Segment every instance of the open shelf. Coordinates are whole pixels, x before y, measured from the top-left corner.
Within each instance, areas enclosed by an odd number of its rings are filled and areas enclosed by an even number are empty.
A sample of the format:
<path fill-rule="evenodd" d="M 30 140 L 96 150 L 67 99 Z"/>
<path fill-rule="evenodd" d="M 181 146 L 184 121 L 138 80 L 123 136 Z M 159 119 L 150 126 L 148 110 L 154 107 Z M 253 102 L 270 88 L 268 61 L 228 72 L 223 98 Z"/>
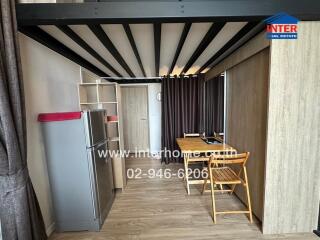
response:
<path fill-rule="evenodd" d="M 96 83 L 80 83 L 79 86 L 85 86 L 83 87 L 90 86 L 94 86 L 98 84 Z"/>
<path fill-rule="evenodd" d="M 81 110 L 87 110 L 104 109 L 106 114 L 105 119 L 105 124 L 107 135 L 108 149 L 118 152 L 124 150 L 122 123 L 121 99 L 120 86 L 116 83 L 105 82 L 104 78 L 99 78 L 91 74 L 84 70 L 80 69 L 81 83 L 78 84 L 79 96 L 79 105 Z M 121 188 L 123 189 L 126 184 L 126 175 L 125 160 L 123 156 L 119 155 L 115 155 L 112 159 L 114 182 L 116 188 Z M 116 121 L 107 121 L 107 116 L 116 116 L 118 117 Z"/>
<path fill-rule="evenodd" d="M 109 141 L 111 142 L 120 141 L 120 138 L 118 137 L 112 137 L 108 138 L 108 142 Z"/>
<path fill-rule="evenodd" d="M 84 103 L 80 103 L 80 105 L 95 105 L 100 103 L 97 102 L 82 102 Z"/>

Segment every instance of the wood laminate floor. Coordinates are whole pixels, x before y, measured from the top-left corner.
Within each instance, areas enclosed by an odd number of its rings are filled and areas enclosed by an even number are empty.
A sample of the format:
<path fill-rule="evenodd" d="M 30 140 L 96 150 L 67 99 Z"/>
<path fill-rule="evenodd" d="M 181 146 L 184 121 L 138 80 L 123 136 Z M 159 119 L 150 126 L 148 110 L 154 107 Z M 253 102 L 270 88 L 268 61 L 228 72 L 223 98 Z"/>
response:
<path fill-rule="evenodd" d="M 100 232 L 84 232 L 54 233 L 49 240 L 85 240 L 126 239 L 131 240 L 146 239 L 150 240 L 167 239 L 179 239 L 183 240 L 192 239 L 196 240 L 215 239 L 223 240 L 232 239 L 236 240 L 243 239 L 249 240 L 258 239 L 290 239 L 317 240 L 318 238 L 312 233 L 288 235 L 262 235 L 259 222 L 250 224 L 245 215 L 232 215 L 218 216 L 218 224 L 213 224 L 210 214 L 211 210 L 211 199 L 209 194 L 203 195 L 200 194 L 200 186 L 191 186 L 191 196 L 187 196 L 183 181 L 176 176 L 168 179 L 156 177 L 152 179 L 145 175 L 149 169 L 171 168 L 171 173 L 176 173 L 178 169 L 184 167 L 180 164 L 161 165 L 158 160 L 143 158 L 140 159 L 130 158 L 127 161 L 127 168 L 140 168 L 142 171 L 141 179 L 129 179 L 124 192 L 117 194 L 113 207 Z M 231 196 L 226 194 L 217 195 L 217 206 L 219 210 L 228 209 L 240 209 L 244 207 L 235 196 Z"/>

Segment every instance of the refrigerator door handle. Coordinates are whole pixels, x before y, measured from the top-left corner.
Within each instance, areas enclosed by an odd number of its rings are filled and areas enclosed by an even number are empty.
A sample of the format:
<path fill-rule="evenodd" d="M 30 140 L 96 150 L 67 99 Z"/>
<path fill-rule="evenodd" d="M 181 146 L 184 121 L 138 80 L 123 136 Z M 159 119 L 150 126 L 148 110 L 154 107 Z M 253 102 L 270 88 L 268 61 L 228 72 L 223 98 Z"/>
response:
<path fill-rule="evenodd" d="M 96 181 L 95 178 L 96 170 L 95 172 L 94 159 L 94 155 L 93 157 L 94 152 L 93 151 L 89 151 L 88 153 L 89 157 L 88 162 L 89 160 L 88 165 L 90 176 L 90 187 L 92 200 L 93 210 L 94 219 L 96 219 L 98 218 L 97 213 L 97 206 L 96 201 L 97 203 L 97 198 L 95 192 L 96 194 L 96 188 L 94 185 Z"/>

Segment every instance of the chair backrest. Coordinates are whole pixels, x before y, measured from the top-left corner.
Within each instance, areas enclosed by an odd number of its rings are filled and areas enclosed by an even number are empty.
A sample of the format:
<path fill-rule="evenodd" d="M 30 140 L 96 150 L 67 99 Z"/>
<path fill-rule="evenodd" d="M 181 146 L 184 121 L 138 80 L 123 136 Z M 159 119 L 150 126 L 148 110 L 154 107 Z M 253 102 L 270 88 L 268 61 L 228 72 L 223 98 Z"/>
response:
<path fill-rule="evenodd" d="M 214 130 L 213 135 L 215 137 L 219 137 L 224 136 L 224 133 L 222 132 L 215 132 Z"/>
<path fill-rule="evenodd" d="M 236 164 L 240 165 L 245 166 L 250 154 L 249 152 L 245 152 L 245 153 L 236 154 L 224 155 L 220 155 L 212 154 L 210 158 L 210 164 L 215 164 L 213 165 L 222 164 Z"/>
<path fill-rule="evenodd" d="M 201 133 L 202 134 L 198 133 L 184 133 L 184 138 L 193 137 L 205 137 L 205 132 Z"/>

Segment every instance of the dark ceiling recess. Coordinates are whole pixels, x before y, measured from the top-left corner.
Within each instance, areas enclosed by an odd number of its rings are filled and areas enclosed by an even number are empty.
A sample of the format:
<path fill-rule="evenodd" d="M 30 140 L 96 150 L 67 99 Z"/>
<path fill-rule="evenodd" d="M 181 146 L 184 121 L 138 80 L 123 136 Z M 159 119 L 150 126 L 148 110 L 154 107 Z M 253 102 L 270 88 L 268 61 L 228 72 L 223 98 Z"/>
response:
<path fill-rule="evenodd" d="M 58 53 L 76 63 L 101 77 L 110 77 L 110 76 L 92 64 L 64 45 L 47 33 L 40 28 L 36 26 L 31 26 L 27 27 L 19 27 L 19 31 L 23 33 L 27 36 L 34 39 L 35 40 L 54 51 Z M 111 79 L 109 81 L 113 82 L 115 81 Z"/>
<path fill-rule="evenodd" d="M 176 64 L 177 60 L 179 56 L 183 46 L 188 34 L 191 27 L 192 23 L 185 23 L 180 39 L 174 56 L 171 66 L 167 74 L 170 75 L 172 72 Z"/>
<path fill-rule="evenodd" d="M 159 78 L 137 78 L 133 79 L 124 79 L 118 80 L 118 83 L 124 84 L 128 84 L 143 83 L 161 83 L 161 79 Z"/>
<path fill-rule="evenodd" d="M 142 61 L 139 53 L 134 39 L 130 28 L 129 24 L 123 24 L 123 26 L 129 41 L 135 56 L 140 67 L 142 73 L 145 78 L 146 76 L 145 69 L 144 69 Z"/>
<path fill-rule="evenodd" d="M 96 36 L 105 47 L 113 56 L 118 62 L 126 71 L 129 75 L 131 77 L 135 77 L 134 73 L 133 73 L 128 65 L 124 59 L 114 45 L 102 28 L 100 25 L 88 25 L 88 26 L 90 29 Z"/>
<path fill-rule="evenodd" d="M 75 42 L 90 54 L 95 58 L 102 64 L 112 71 L 115 75 L 119 77 L 124 77 L 115 69 L 102 57 L 92 48 L 78 35 L 69 27 L 67 26 L 59 25 L 58 28 L 68 36 Z"/>
<path fill-rule="evenodd" d="M 17 14 L 17 20 L 19 25 L 51 25 L 90 24 L 119 23 L 150 23 L 159 22 L 163 23 L 168 22 L 228 22 L 251 21 L 260 21 L 271 15 L 281 12 L 286 12 L 302 20 L 320 20 L 320 1 L 314 0 L 295 1 L 289 0 L 259 0 L 209 1 L 190 0 L 186 1 L 131 1 L 113 1 L 105 2 L 50 4 L 46 3 L 33 4 L 29 3 L 23 4 L 17 4 L 16 10 Z"/>
<path fill-rule="evenodd" d="M 182 74 L 188 73 L 187 72 L 193 64 L 203 52 L 211 42 L 224 26 L 226 24 L 224 23 L 213 23 L 204 37 L 192 55 L 184 67 L 181 73 Z"/>
<path fill-rule="evenodd" d="M 257 22 L 249 22 L 232 38 L 216 53 L 197 71 L 197 74 L 200 73 L 209 66 L 219 57 L 227 50 L 237 42 L 243 37 L 250 31 L 259 23 Z"/>
<path fill-rule="evenodd" d="M 155 72 L 156 76 L 159 76 L 160 64 L 160 56 L 161 38 L 161 23 L 155 23 L 154 26 L 154 39 L 155 57 Z"/>

